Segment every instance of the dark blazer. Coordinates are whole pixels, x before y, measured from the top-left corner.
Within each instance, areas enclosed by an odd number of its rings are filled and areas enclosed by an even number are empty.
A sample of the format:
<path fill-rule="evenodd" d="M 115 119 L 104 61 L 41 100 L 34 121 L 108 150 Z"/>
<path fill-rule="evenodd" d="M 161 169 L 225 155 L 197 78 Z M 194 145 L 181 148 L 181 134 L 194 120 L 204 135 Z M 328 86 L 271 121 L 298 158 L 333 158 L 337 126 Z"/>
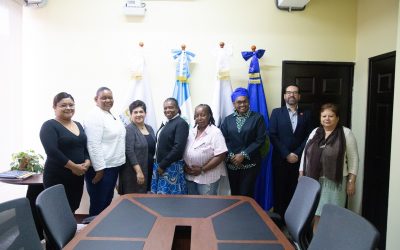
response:
<path fill-rule="evenodd" d="M 120 169 L 119 176 L 119 194 L 134 193 L 146 193 L 146 183 L 143 185 L 137 185 L 136 173 L 133 168 L 134 165 L 139 164 L 144 175 L 147 181 L 148 168 L 153 166 L 148 166 L 148 145 L 147 141 L 145 137 L 140 131 L 134 123 L 130 123 L 130 124 L 126 126 L 126 141 L 125 145 L 126 149 L 126 164 Z M 155 141 L 155 136 L 154 131 L 151 126 L 145 124 L 146 127 L 150 134 Z"/>
<path fill-rule="evenodd" d="M 140 131 L 135 124 L 132 123 L 126 126 L 126 156 L 128 165 L 132 166 L 136 164 L 143 166 L 147 166 L 148 156 L 148 148 L 147 141 L 144 135 Z M 155 141 L 155 136 L 154 131 L 151 126 L 145 124 L 146 127 L 150 134 Z"/>
<path fill-rule="evenodd" d="M 259 113 L 255 112 L 251 112 L 249 117 L 244 124 L 239 134 L 236 123 L 236 117 L 232 114 L 226 117 L 221 125 L 221 132 L 223 133 L 229 153 L 237 154 L 243 151 L 250 156 L 250 160 L 245 159 L 243 163 L 244 165 L 253 163 L 257 163 L 261 160 L 260 148 L 263 146 L 267 136 L 267 130 L 265 124 L 264 118 Z"/>
<path fill-rule="evenodd" d="M 273 151 L 276 158 L 279 155 L 281 159 L 285 159 L 291 152 L 295 153 L 300 159 L 308 137 L 312 129 L 311 118 L 311 114 L 308 110 L 298 109 L 298 120 L 296 129 L 293 133 L 289 114 L 286 106 L 282 106 L 284 107 L 274 109 L 271 114 L 270 121 L 270 135 L 271 141 L 274 147 Z"/>
<path fill-rule="evenodd" d="M 189 132 L 189 126 L 187 122 L 179 116 L 175 118 L 170 120 L 166 124 L 161 126 L 158 132 L 157 131 L 158 137 L 156 155 L 157 162 L 159 167 L 165 170 L 171 164 L 182 159 L 185 149 Z"/>

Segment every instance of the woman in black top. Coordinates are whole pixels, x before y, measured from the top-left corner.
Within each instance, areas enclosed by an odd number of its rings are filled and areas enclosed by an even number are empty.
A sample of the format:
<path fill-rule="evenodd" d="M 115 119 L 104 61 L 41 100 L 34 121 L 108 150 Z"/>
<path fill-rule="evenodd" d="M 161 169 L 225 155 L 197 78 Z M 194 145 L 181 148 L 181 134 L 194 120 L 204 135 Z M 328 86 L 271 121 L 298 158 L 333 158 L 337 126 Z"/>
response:
<path fill-rule="evenodd" d="M 260 150 L 267 138 L 266 126 L 263 118 L 259 113 L 251 111 L 249 104 L 249 96 L 247 90 L 243 88 L 238 88 L 232 93 L 231 98 L 235 109 L 233 113 L 225 118 L 221 126 L 221 131 L 225 138 L 228 150 L 228 155 L 226 160 L 231 191 L 232 195 L 243 195 L 253 197 L 256 179 L 261 167 L 261 155 Z"/>
<path fill-rule="evenodd" d="M 167 119 L 167 123 L 163 123 L 157 133 L 156 161 L 153 170 L 153 177 L 151 186 L 151 190 L 153 193 L 164 194 L 185 194 L 187 193 L 183 167 L 184 165 L 183 156 L 185 149 L 189 132 L 189 125 L 184 119 L 179 116 L 181 112 L 177 100 L 173 98 L 169 98 L 164 101 L 164 113 Z"/>
<path fill-rule="evenodd" d="M 55 118 L 47 121 L 42 125 L 40 132 L 40 139 L 47 155 L 43 177 L 44 189 L 59 184 L 63 184 L 65 189 L 71 210 L 75 212 L 79 207 L 83 191 L 84 181 L 84 174 L 91 164 L 86 146 L 87 139 L 85 133 L 81 124 L 72 120 L 75 110 L 75 105 L 73 97 L 69 93 L 61 92 L 54 97 L 53 103 L 53 107 L 55 114 Z"/>

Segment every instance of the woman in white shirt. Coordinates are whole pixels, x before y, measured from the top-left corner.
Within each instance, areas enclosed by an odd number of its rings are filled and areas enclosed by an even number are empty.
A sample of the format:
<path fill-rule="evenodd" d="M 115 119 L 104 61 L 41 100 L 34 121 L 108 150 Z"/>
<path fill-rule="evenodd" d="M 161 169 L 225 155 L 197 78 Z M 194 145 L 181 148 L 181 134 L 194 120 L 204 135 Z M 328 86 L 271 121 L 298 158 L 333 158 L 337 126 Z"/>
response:
<path fill-rule="evenodd" d="M 184 155 L 186 179 L 187 181 L 188 194 L 212 195 L 216 195 L 217 193 L 221 176 L 226 176 L 227 174 L 226 168 L 224 162 L 227 150 L 225 140 L 220 130 L 216 127 L 211 108 L 206 104 L 200 104 L 195 109 L 194 120 L 195 118 L 195 127 L 190 130 Z"/>
<path fill-rule="evenodd" d="M 97 107 L 93 110 L 84 123 L 84 127 L 88 140 L 87 146 L 90 157 L 92 163 L 92 167 L 88 169 L 85 178 L 87 188 L 90 198 L 90 204 L 89 215 L 93 216 L 98 214 L 106 208 L 110 204 L 113 197 L 115 187 L 118 176 L 119 167 L 125 164 L 125 137 L 126 131 L 122 122 L 118 119 L 114 117 L 110 111 L 114 102 L 112 92 L 108 87 L 102 87 L 97 90 L 95 100 Z"/>

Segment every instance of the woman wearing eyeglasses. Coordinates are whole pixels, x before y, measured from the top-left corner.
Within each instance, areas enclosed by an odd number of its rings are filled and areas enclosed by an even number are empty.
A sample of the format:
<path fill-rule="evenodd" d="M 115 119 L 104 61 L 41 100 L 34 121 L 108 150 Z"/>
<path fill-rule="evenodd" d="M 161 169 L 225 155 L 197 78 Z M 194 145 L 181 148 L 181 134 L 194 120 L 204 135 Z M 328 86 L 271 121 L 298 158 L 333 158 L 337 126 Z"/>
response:
<path fill-rule="evenodd" d="M 250 110 L 249 99 L 249 94 L 247 90 L 243 88 L 238 88 L 230 95 L 235 109 L 233 113 L 225 118 L 221 126 L 221 131 L 224 136 L 228 150 L 227 159 L 227 164 L 230 186 L 232 195 L 243 195 L 253 197 L 256 179 L 261 168 L 261 155 L 260 150 L 265 143 L 267 136 L 267 132 L 264 119 L 259 113 Z"/>
<path fill-rule="evenodd" d="M 79 122 L 73 121 L 72 118 L 75 112 L 75 104 L 74 99 L 69 93 L 61 92 L 54 97 L 53 102 L 53 107 L 55 114 L 55 118 L 47 121 L 42 126 L 40 132 L 40 139 L 47 155 L 43 176 L 43 182 L 45 189 L 58 184 L 63 184 L 65 189 L 70 207 L 73 213 L 79 208 L 80 203 L 83 192 L 84 180 L 83 176 L 91 164 L 86 146 L 87 138 L 82 126 Z"/>

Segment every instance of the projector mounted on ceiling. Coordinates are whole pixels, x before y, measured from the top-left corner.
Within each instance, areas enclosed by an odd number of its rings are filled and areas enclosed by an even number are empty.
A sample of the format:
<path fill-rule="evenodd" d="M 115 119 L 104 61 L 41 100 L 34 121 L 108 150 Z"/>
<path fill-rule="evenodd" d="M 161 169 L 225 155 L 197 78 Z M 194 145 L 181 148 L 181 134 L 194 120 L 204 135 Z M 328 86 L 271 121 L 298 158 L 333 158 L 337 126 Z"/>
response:
<path fill-rule="evenodd" d="M 281 10 L 294 11 L 299 11 L 304 10 L 306 6 L 310 0 L 275 0 L 277 8 Z"/>
<path fill-rule="evenodd" d="M 47 0 L 23 0 L 26 6 L 31 7 L 40 7 L 44 6 L 47 2 Z"/>
<path fill-rule="evenodd" d="M 130 16 L 144 16 L 145 14 L 146 9 L 146 5 L 143 0 L 127 0 L 125 5 L 124 7 L 124 11 L 125 15 Z"/>

